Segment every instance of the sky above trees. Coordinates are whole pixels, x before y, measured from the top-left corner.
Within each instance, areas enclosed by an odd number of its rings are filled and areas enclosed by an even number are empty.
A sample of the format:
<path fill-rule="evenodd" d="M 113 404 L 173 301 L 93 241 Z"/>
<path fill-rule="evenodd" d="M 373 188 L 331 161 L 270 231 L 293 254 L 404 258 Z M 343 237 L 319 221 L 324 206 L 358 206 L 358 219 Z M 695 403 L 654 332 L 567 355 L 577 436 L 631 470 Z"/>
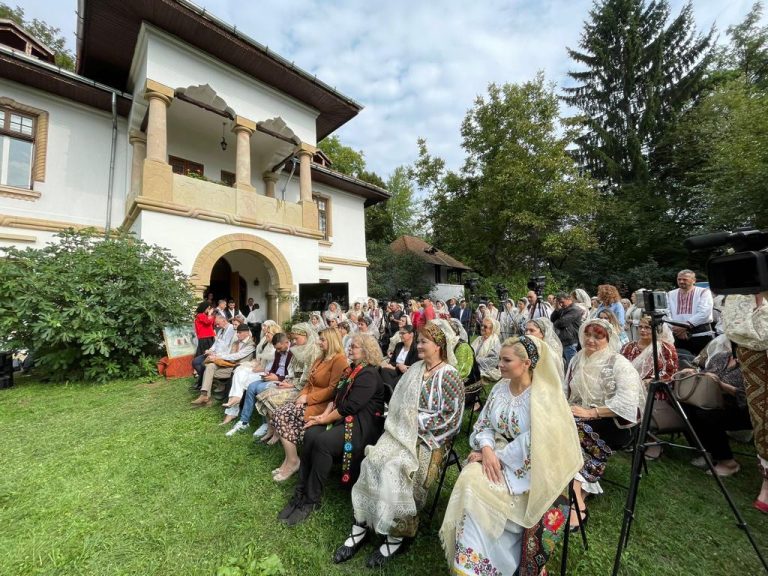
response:
<path fill-rule="evenodd" d="M 386 179 L 396 167 L 414 162 L 418 155 L 417 138 L 426 138 L 431 152 L 445 159 L 448 168 L 459 168 L 463 158 L 459 125 L 478 94 L 485 94 L 489 83 L 530 81 L 540 69 L 557 87 L 570 85 L 566 73 L 574 66 L 565 49 L 576 47 L 592 2 L 585 0 L 493 0 L 470 3 L 454 0 L 439 2 L 409 2 L 398 0 L 382 3 L 365 3 L 365 9 L 359 1 L 295 1 L 264 0 L 255 4 L 227 0 L 196 0 L 197 4 L 246 33 L 365 106 L 360 115 L 337 133 L 345 144 L 364 152 L 367 167 Z M 715 23 L 722 42 L 727 27 L 744 19 L 753 0 L 694 0 L 693 11 L 698 29 L 705 32 Z M 18 0 L 28 18 L 39 18 L 60 29 L 74 52 L 77 0 Z M 677 14 L 685 2 L 671 0 L 672 14 Z"/>

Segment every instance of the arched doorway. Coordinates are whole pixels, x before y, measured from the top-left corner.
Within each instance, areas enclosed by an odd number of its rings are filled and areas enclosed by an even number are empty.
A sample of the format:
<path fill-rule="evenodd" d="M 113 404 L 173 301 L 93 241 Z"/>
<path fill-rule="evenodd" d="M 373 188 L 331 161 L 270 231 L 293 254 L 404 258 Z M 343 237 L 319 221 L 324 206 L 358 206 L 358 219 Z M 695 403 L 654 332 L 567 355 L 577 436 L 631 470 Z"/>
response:
<path fill-rule="evenodd" d="M 295 291 L 291 270 L 283 254 L 271 243 L 256 236 L 245 234 L 232 234 L 216 239 L 203 248 L 196 259 L 191 274 L 191 279 L 200 296 L 210 287 L 217 298 L 232 296 L 243 306 L 247 297 L 252 297 L 262 306 L 266 306 L 266 316 L 279 322 L 283 322 L 289 319 L 292 312 L 292 296 Z M 215 290 L 222 290 L 221 297 Z M 230 281 L 225 280 L 228 272 Z"/>

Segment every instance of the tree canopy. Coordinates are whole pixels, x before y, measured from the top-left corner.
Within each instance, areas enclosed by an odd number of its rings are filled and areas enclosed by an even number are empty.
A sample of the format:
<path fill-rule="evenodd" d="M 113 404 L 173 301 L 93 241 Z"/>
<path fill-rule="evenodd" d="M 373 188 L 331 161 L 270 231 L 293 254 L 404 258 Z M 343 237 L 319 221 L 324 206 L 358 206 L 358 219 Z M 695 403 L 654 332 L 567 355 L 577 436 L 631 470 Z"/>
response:
<path fill-rule="evenodd" d="M 14 9 L 4 3 L 0 3 L 0 18 L 10 19 L 29 32 L 29 34 L 55 52 L 55 63 L 62 68 L 73 71 L 75 67 L 75 59 L 73 54 L 66 47 L 66 40 L 61 34 L 61 30 L 44 22 L 36 18 L 30 20 L 25 17 L 25 9 L 17 5 Z"/>
<path fill-rule="evenodd" d="M 461 125 L 462 142 L 465 158 L 461 172 L 446 171 L 444 160 L 430 156 L 425 142 L 421 140 L 419 157 L 412 170 L 415 181 L 430 192 L 425 209 L 425 218 L 431 226 L 433 243 L 484 274 L 511 274 L 520 267 L 534 269 L 555 264 L 560 265 L 574 250 L 591 248 L 594 241 L 591 222 L 596 190 L 591 180 L 580 175 L 568 150 L 571 134 L 558 132 L 558 102 L 553 87 L 546 85 L 541 72 L 535 79 L 521 84 L 489 85 L 487 95 L 478 97 Z"/>

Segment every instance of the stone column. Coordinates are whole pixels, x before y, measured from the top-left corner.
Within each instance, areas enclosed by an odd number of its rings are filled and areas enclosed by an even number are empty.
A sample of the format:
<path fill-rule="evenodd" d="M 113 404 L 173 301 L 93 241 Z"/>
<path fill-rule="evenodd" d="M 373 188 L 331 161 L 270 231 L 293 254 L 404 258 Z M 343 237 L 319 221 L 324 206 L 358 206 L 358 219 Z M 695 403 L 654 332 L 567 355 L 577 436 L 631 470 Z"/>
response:
<path fill-rule="evenodd" d="M 312 196 L 311 160 L 316 150 L 316 148 L 303 142 L 298 152 L 300 164 L 300 202 L 312 202 Z"/>
<path fill-rule="evenodd" d="M 130 187 L 130 193 L 131 197 L 135 197 L 141 194 L 143 171 L 144 161 L 146 158 L 146 134 L 138 131 L 132 131 L 129 135 L 129 142 L 132 147 L 132 161 Z"/>
<path fill-rule="evenodd" d="M 267 303 L 267 318 L 274 320 L 279 323 L 282 321 L 278 318 L 278 307 L 277 294 L 271 290 L 266 293 Z"/>
<path fill-rule="evenodd" d="M 278 322 L 281 324 L 291 318 L 292 314 L 292 302 L 291 293 L 289 290 L 279 289 L 278 306 Z"/>
<path fill-rule="evenodd" d="M 148 100 L 148 119 L 146 135 L 147 141 L 147 159 L 167 164 L 167 108 L 170 104 L 175 92 L 170 88 L 152 80 L 147 80 L 144 97 Z"/>
<path fill-rule="evenodd" d="M 256 127 L 255 122 L 243 117 L 236 116 L 233 131 L 236 135 L 236 160 L 235 187 L 239 189 L 254 190 L 251 181 L 251 159 L 250 138 Z"/>
<path fill-rule="evenodd" d="M 275 198 L 275 188 L 279 178 L 277 173 L 271 171 L 267 171 L 263 173 L 263 179 L 265 183 L 266 188 L 265 195 L 271 198 Z"/>

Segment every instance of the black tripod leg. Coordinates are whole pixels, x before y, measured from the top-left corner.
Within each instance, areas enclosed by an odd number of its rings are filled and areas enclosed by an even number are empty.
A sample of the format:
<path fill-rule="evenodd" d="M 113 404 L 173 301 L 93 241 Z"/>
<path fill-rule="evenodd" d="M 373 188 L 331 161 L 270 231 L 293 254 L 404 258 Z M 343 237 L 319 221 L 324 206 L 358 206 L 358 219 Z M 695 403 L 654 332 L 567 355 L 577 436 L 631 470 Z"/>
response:
<path fill-rule="evenodd" d="M 567 572 L 567 561 L 569 548 L 570 532 L 570 525 L 564 527 L 565 531 L 563 541 L 563 548 L 561 558 L 561 565 L 560 576 L 566 576 Z M 572 483 L 569 486 L 569 502 L 572 510 L 575 499 Z"/>

